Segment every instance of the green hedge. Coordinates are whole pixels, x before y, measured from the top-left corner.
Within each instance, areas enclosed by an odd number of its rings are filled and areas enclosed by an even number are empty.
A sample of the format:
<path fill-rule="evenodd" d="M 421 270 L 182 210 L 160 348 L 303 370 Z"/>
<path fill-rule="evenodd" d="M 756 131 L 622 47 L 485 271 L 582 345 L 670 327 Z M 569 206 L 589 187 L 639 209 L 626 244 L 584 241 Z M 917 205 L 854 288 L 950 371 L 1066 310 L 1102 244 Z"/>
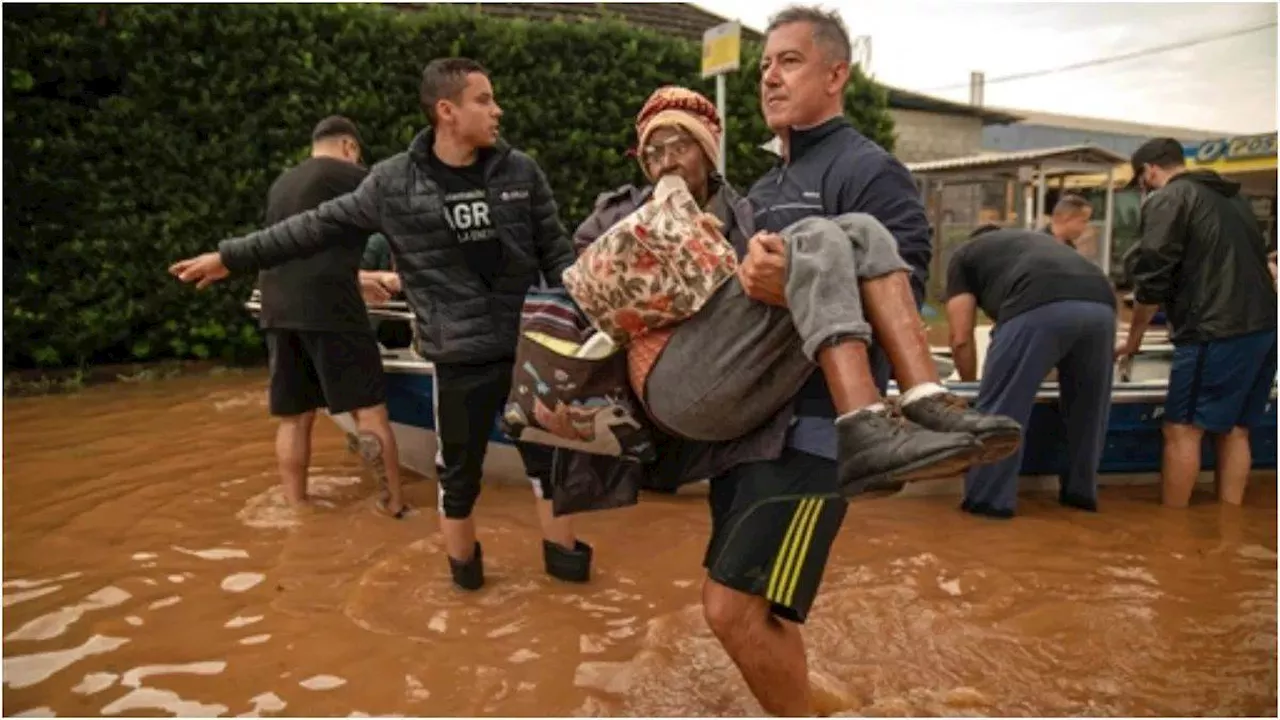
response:
<path fill-rule="evenodd" d="M 309 130 L 321 116 L 343 113 L 360 123 L 373 162 L 401 151 L 424 123 L 416 101 L 421 68 L 434 56 L 469 55 L 489 66 L 504 114 L 504 136 L 543 163 L 570 226 L 584 219 L 597 193 L 640 177 L 625 151 L 634 142 L 632 120 L 642 101 L 661 83 L 685 83 L 713 95 L 714 83 L 698 78 L 699 45 L 630 27 L 620 22 L 544 23 L 502 20 L 443 5 L 405 12 L 374 5 L 14 5 L 4 12 L 4 360 L 9 367 L 51 367 L 189 357 L 243 360 L 262 352 L 256 326 L 241 307 L 255 279 L 241 276 L 200 294 L 166 276 L 166 266 L 176 259 L 213 248 L 218 240 L 252 230 L 262 222 L 266 190 L 279 172 L 307 155 Z M 729 78 L 729 175 L 741 186 L 766 169 L 770 159 L 756 147 L 769 137 L 759 117 L 756 88 L 759 48 L 745 47 L 743 70 Z M 884 145 L 893 143 L 883 91 L 859 77 L 850 90 L 850 113 L 856 124 Z"/>

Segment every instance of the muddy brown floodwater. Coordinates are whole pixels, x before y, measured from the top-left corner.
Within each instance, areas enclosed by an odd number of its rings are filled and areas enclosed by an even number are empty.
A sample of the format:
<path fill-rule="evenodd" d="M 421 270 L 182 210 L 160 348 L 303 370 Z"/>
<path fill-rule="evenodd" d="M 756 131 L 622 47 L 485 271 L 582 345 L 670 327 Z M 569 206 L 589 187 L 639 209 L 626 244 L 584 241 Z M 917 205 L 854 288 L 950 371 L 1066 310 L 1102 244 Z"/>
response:
<path fill-rule="evenodd" d="M 371 485 L 337 428 L 318 421 L 312 482 L 327 506 L 297 518 L 285 510 L 273 474 L 273 424 L 266 415 L 263 372 L 95 388 L 73 395 L 4 402 L 3 711 L 5 715 L 757 715 L 762 712 L 706 628 L 697 605 L 708 519 L 698 487 L 676 497 L 643 497 L 640 507 L 581 517 L 581 534 L 596 546 L 598 564 L 593 582 L 582 587 L 558 584 L 544 576 L 528 487 L 489 487 L 478 508 L 491 582 L 476 596 L 458 596 L 450 586 L 432 512 L 393 523 L 370 510 Z M 1100 515 L 1060 510 L 1050 497 L 1026 497 L 1014 522 L 984 521 L 961 514 L 952 497 L 890 498 L 858 502 L 852 506 L 806 635 L 815 676 L 845 699 L 845 715 L 1272 715 L 1277 712 L 1276 509 L 1275 473 L 1257 474 L 1246 507 L 1228 513 L 1207 502 L 1186 511 L 1162 511 L 1154 488 L 1104 489 Z M 421 479 L 407 489 L 419 507 L 431 507 L 435 482 Z"/>

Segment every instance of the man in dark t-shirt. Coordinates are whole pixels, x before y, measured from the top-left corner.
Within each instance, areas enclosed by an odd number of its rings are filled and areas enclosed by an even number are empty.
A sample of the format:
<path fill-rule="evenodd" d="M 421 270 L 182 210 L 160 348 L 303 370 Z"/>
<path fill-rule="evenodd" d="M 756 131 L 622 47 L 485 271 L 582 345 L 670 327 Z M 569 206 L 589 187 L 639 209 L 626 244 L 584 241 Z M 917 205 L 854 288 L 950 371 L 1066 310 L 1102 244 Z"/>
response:
<path fill-rule="evenodd" d="M 428 162 L 434 177 L 440 185 L 443 192 L 444 215 L 446 222 L 458 241 L 466 266 L 481 278 L 487 288 L 492 289 L 495 274 L 502 266 L 503 254 L 496 230 L 491 218 L 484 172 L 486 163 L 495 151 L 491 148 L 480 148 L 473 163 L 463 166 L 453 166 L 443 162 L 433 150 L 429 153 Z"/>
<path fill-rule="evenodd" d="M 1052 368 L 1058 368 L 1061 404 L 1065 419 L 1070 465 L 1061 482 L 1060 503 L 1072 507 L 1096 511 L 1096 472 L 1100 459 L 1110 405 L 1116 327 L 1114 290 L 1100 268 L 1066 244 L 1066 238 L 1055 238 L 1041 232 L 986 226 L 975 231 L 971 240 L 953 254 L 947 271 L 946 294 L 951 347 L 961 381 L 978 379 L 974 327 L 977 307 L 994 321 L 976 405 L 979 411 L 1012 417 L 1027 428 L 1038 389 Z M 966 478 L 963 509 L 982 516 L 1011 517 L 1016 510 L 1017 480 L 1023 449 L 1003 461 L 971 470 Z"/>
<path fill-rule="evenodd" d="M 358 277 L 368 234 L 351 230 L 349 239 L 311 256 L 287 262 L 260 273 L 261 306 L 260 325 L 265 332 L 270 364 L 269 412 L 280 419 L 276 448 L 285 496 L 293 503 L 305 502 L 311 435 L 316 408 L 326 407 L 331 414 L 352 413 L 360 430 L 360 449 L 380 480 L 378 508 L 394 517 L 402 517 L 407 509 L 401 498 L 397 449 L 385 405 L 385 390 L 381 358 L 362 296 L 361 281 L 382 287 L 383 293 L 365 292 L 383 298 L 399 290 L 393 273 L 371 273 Z M 361 151 L 358 130 L 349 119 L 334 116 L 319 122 L 312 134 L 312 157 L 283 173 L 269 189 L 266 223 L 273 224 L 355 190 L 368 173 L 360 164 Z"/>

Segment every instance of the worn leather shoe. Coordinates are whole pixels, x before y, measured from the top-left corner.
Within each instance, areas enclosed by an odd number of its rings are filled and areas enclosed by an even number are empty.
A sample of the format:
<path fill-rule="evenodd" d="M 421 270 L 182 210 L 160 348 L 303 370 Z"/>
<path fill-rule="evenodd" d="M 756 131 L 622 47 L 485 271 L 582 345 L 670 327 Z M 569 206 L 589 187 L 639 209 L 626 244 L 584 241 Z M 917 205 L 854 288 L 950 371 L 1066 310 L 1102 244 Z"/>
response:
<path fill-rule="evenodd" d="M 939 432 L 922 427 L 896 414 L 866 410 L 837 420 L 838 450 L 838 471 L 843 492 L 847 495 L 856 495 L 874 484 L 892 480 L 907 482 L 956 476 L 967 470 L 982 453 L 982 446 L 973 435 L 959 432 Z"/>
<path fill-rule="evenodd" d="M 977 464 L 989 464 L 1005 459 L 1017 451 L 1022 441 L 1023 429 L 1020 423 L 1004 415 L 985 414 L 971 408 L 965 400 L 948 391 L 921 398 L 902 406 L 901 413 L 909 420 L 927 429 L 940 432 L 963 432 L 974 436 L 981 444 L 983 450 Z"/>

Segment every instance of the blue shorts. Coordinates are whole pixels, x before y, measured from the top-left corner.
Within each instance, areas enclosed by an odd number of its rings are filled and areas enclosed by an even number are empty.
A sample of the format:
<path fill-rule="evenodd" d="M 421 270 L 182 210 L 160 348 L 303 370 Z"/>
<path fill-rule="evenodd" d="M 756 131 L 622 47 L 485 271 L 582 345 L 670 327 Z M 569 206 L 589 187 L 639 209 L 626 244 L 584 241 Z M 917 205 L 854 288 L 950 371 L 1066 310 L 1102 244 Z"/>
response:
<path fill-rule="evenodd" d="M 1270 399 L 1272 385 L 1277 376 L 1277 331 L 1271 330 L 1204 343 L 1180 345 L 1175 348 L 1165 408 L 1165 422 L 1194 425 L 1211 433 L 1227 433 L 1234 427 L 1251 427 L 1258 424 Z"/>

